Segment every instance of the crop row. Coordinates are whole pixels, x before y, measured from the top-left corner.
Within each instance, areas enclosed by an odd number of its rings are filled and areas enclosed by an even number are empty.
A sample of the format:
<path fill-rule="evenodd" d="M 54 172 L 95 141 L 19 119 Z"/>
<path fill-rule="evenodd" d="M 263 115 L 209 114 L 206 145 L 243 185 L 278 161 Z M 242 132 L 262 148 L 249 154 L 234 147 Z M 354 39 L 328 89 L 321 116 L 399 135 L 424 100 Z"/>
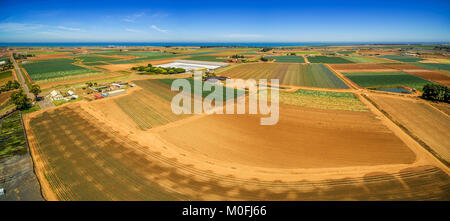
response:
<path fill-rule="evenodd" d="M 357 84 L 362 87 L 375 87 L 398 86 L 405 86 L 417 89 L 422 91 L 423 85 L 432 83 L 432 82 L 413 75 L 402 72 L 351 72 L 349 73 L 342 73 L 349 79 Z"/>
<path fill-rule="evenodd" d="M 146 159 L 143 155 L 135 153 L 131 145 L 117 139 L 115 135 L 107 133 L 92 125 L 89 120 L 82 117 L 70 109 L 57 110 L 37 117 L 31 120 L 30 124 L 39 144 L 38 148 L 45 161 L 45 177 L 53 190 L 60 200 L 169 200 L 180 199 L 178 194 L 169 192 L 140 173 L 143 167 L 150 172 L 160 173 L 159 167 L 152 167 L 152 162 Z"/>
<path fill-rule="evenodd" d="M 77 66 L 72 64 L 73 60 L 69 59 L 55 59 L 53 60 L 48 60 L 39 62 L 35 62 L 23 64 L 23 66 L 31 78 L 35 81 L 45 80 L 55 78 L 83 74 L 97 72 L 83 67 Z"/>
<path fill-rule="evenodd" d="M 268 63 L 266 64 L 249 64 L 241 65 L 226 71 L 221 74 L 235 78 L 250 79 L 248 78 L 257 79 L 279 79 L 281 84 L 301 86 L 319 87 L 328 88 L 348 88 L 337 76 L 322 64 L 310 64 L 306 65 L 300 64 L 282 64 Z"/>

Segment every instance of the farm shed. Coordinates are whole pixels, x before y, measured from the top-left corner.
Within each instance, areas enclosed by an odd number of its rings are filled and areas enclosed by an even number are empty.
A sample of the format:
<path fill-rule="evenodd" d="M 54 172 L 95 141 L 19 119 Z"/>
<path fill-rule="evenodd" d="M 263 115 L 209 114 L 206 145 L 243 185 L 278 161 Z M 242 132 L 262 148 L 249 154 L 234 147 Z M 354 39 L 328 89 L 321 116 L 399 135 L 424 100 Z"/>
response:
<path fill-rule="evenodd" d="M 227 63 L 219 62 L 196 61 L 181 60 L 177 60 L 175 61 L 170 63 L 158 65 L 155 67 L 159 67 L 168 68 L 168 67 L 175 68 L 182 68 L 186 70 L 187 71 L 189 71 L 200 68 L 205 68 L 209 71 L 211 71 L 217 69 L 221 67 L 228 66 L 228 64 Z"/>
<path fill-rule="evenodd" d="M 125 90 L 123 89 L 118 89 L 120 90 L 111 91 L 107 93 L 109 97 L 110 96 L 116 96 L 122 94 L 126 93 L 125 92 Z"/>

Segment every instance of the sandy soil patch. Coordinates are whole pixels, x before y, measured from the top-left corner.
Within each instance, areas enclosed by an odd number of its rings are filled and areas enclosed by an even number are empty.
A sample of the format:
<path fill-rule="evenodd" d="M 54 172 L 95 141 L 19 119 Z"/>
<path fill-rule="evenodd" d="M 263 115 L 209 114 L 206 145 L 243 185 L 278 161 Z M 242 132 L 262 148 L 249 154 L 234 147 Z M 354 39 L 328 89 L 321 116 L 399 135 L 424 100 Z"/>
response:
<path fill-rule="evenodd" d="M 74 57 L 67 54 L 40 54 L 42 55 L 37 55 L 34 57 L 30 57 L 26 59 L 29 60 L 36 60 L 47 59 L 51 59 L 68 58 L 72 58 Z"/>
<path fill-rule="evenodd" d="M 282 106 L 280 113 L 280 120 L 276 126 L 260 126 L 259 121 L 260 116 L 252 115 L 216 115 L 208 116 L 198 120 L 192 121 L 180 126 L 166 129 L 159 132 L 162 138 L 176 146 L 215 161 L 232 162 L 250 166 L 284 168 L 305 168 L 336 167 L 389 164 L 394 163 L 412 163 L 415 158 L 413 153 L 395 136 L 376 119 L 374 115 L 367 113 L 358 113 L 342 111 L 332 111 L 286 106 Z"/>
<path fill-rule="evenodd" d="M 384 66 L 380 64 L 373 63 L 365 64 L 361 64 L 356 63 L 352 64 L 329 64 L 332 68 L 341 72 L 358 71 L 365 71 L 369 70 L 376 71 L 393 71 L 389 69 L 395 69 L 393 68 Z"/>
<path fill-rule="evenodd" d="M 409 70 L 404 70 L 405 72 L 422 78 L 428 80 L 441 84 L 446 86 L 450 86 L 450 76 L 439 72 L 433 71 L 428 71 L 430 70 L 425 71 Z"/>

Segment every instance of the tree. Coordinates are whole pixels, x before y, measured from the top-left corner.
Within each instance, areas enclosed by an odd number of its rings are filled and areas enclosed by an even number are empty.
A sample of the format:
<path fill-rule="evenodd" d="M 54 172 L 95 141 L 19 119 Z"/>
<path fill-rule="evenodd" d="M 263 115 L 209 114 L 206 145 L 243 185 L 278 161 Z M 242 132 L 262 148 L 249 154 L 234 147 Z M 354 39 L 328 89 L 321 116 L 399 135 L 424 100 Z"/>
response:
<path fill-rule="evenodd" d="M 13 92 L 10 97 L 12 102 L 16 105 L 17 109 L 22 110 L 23 110 L 27 109 L 31 107 L 31 99 L 28 98 L 23 92 L 23 90 L 18 90 L 20 91 Z"/>
<path fill-rule="evenodd" d="M 449 87 L 444 86 L 435 84 L 426 84 L 423 88 L 423 92 L 422 96 L 424 99 L 440 101 L 449 102 L 450 92 L 450 91 Z"/>
<path fill-rule="evenodd" d="M 269 61 L 269 59 L 265 57 L 261 57 L 260 60 L 264 62 Z"/>
<path fill-rule="evenodd" d="M 32 93 L 35 95 L 35 100 L 37 100 L 37 97 L 38 95 L 41 91 L 40 86 L 35 84 L 33 84 L 30 91 Z"/>

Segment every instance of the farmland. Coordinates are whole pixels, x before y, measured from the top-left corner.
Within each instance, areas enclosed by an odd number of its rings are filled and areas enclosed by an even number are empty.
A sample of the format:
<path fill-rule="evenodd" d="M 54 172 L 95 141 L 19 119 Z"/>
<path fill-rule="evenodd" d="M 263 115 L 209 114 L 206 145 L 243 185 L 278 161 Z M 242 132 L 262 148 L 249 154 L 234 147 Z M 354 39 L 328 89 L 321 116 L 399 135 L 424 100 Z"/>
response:
<path fill-rule="evenodd" d="M 405 62 L 415 62 L 423 60 L 424 59 L 413 57 L 407 56 L 391 55 L 383 55 L 385 56 L 381 56 L 379 57 L 385 58 L 396 61 Z"/>
<path fill-rule="evenodd" d="M 225 61 L 228 59 L 223 59 L 217 58 L 213 56 L 193 56 L 189 58 L 184 58 L 187 60 L 193 60 L 204 61 L 221 62 Z"/>
<path fill-rule="evenodd" d="M 450 64 L 431 63 L 423 63 L 417 62 L 412 64 L 419 66 L 423 68 L 435 69 L 444 70 L 450 70 Z"/>
<path fill-rule="evenodd" d="M 348 56 L 344 59 L 357 63 L 380 63 L 387 62 L 386 60 L 375 57 L 363 56 Z"/>
<path fill-rule="evenodd" d="M 15 154 L 26 153 L 27 149 L 26 148 L 26 139 L 25 139 L 21 121 L 21 116 L 20 112 L 16 112 L 0 120 L 0 127 L 1 131 L 0 136 L 0 158 L 10 155 Z"/>
<path fill-rule="evenodd" d="M 142 169 L 154 173 L 159 173 L 163 168 L 149 161 L 134 148 L 135 144 L 128 140 L 117 136 L 110 131 L 106 132 L 97 126 L 90 123 L 91 118 L 85 119 L 72 109 L 64 108 L 55 111 L 43 114 L 30 121 L 34 136 L 39 146 L 38 152 L 44 162 L 42 173 L 51 189 L 55 191 L 56 199 L 62 200 L 168 200 L 183 199 L 183 196 L 164 189 L 157 183 L 141 175 Z M 70 136 L 66 136 L 67 132 Z"/>
<path fill-rule="evenodd" d="M 434 71 L 429 71 L 413 70 L 409 70 L 411 71 L 406 70 L 405 72 L 424 79 L 435 82 L 442 85 L 449 86 L 450 86 L 450 76 L 443 73 L 438 72 Z"/>
<path fill-rule="evenodd" d="M 268 56 L 267 58 L 271 59 L 275 59 L 275 62 L 278 63 L 305 63 L 305 61 L 303 57 L 301 56 Z"/>
<path fill-rule="evenodd" d="M 137 58 L 131 59 L 128 61 L 135 62 L 139 62 L 153 60 L 162 60 L 166 59 L 179 57 L 181 55 L 156 55 L 152 56 L 149 56 Z"/>
<path fill-rule="evenodd" d="M 256 79 L 271 79 L 275 78 L 280 80 L 280 84 L 302 86 L 332 88 L 348 88 L 339 78 L 322 64 L 313 64 L 309 65 L 295 64 L 283 64 L 269 63 L 267 64 L 249 64 L 241 65 L 223 72 L 222 71 L 221 75 L 229 76 L 235 78 L 240 78 L 247 79 L 251 78 Z"/>
<path fill-rule="evenodd" d="M 448 116 L 440 111 L 448 111 L 448 107 L 439 103 L 433 103 L 439 110 L 421 100 L 420 93 L 398 94 L 368 90 L 373 87 L 410 87 L 421 90 L 423 85 L 431 81 L 446 85 L 450 82 L 447 71 L 439 63 L 433 68 L 428 66 L 433 58 L 446 57 L 423 51 L 418 57 L 427 59 L 420 62 L 404 62 L 376 56 L 401 54 L 393 44 L 384 51 L 376 45 L 332 46 L 247 48 L 225 47 L 153 47 L 147 46 L 114 48 L 98 47 L 78 47 L 67 50 L 71 53 L 48 53 L 49 56 L 64 55 L 71 59 L 17 59 L 17 61 L 42 89 L 44 96 L 53 90 L 74 90 L 81 98 L 52 107 L 46 107 L 30 113 L 22 112 L 32 157 L 45 199 L 52 200 L 311 200 L 448 200 L 449 170 L 439 160 L 448 158 L 447 147 Z M 278 123 L 274 125 L 261 125 L 261 119 L 269 114 L 173 114 L 171 106 L 172 97 L 180 92 L 170 90 L 174 79 L 188 79 L 193 93 L 194 81 L 189 73 L 166 75 L 149 75 L 137 73 L 130 68 L 141 65 L 167 65 L 175 60 L 227 61 L 227 67 L 216 68 L 215 75 L 236 79 L 272 79 L 280 79 Z M 106 87 L 103 92 L 127 83 L 124 94 L 99 98 L 86 85 L 87 81 Z M 304 56 L 284 56 L 292 54 L 336 54 L 326 56 L 306 57 L 312 64 L 305 64 Z M 246 55 L 247 61 L 231 60 L 230 55 Z M 15 137 L 2 130 L 1 141 Z M 259 61 L 262 56 L 276 60 L 267 62 Z M 33 51 L 45 53 L 54 49 L 46 48 Z M 202 99 L 212 92 L 201 91 Z M 245 95 L 246 107 L 251 97 Z M 12 50 L 32 51 L 26 48 Z M 54 52 L 65 50 L 58 47 Z"/>
<path fill-rule="evenodd" d="M 137 61 L 125 60 L 114 60 L 116 61 L 111 61 L 108 63 L 115 64 L 126 64 L 133 63 L 137 63 Z"/>
<path fill-rule="evenodd" d="M 338 110 L 363 111 L 368 111 L 368 109 L 353 93 L 345 92 L 336 92 L 320 91 L 308 90 L 300 89 L 293 93 L 284 92 L 280 92 L 279 97 L 279 101 L 284 104 L 291 105 L 323 109 Z"/>
<path fill-rule="evenodd" d="M 260 180 L 263 176 L 259 174 L 253 178 L 241 173 L 234 173 L 238 177 L 223 175 L 220 169 L 213 173 L 200 166 L 200 162 L 196 162 L 196 166 L 185 164 L 181 158 L 169 158 L 155 150 L 164 150 L 155 146 L 144 146 L 125 137 L 103 124 L 96 124 L 94 117 L 80 110 L 75 106 L 62 108 L 37 115 L 27 121 L 32 128 L 29 132 L 39 176 L 47 199 L 62 200 L 221 200 L 229 199 L 240 200 L 297 200 L 320 199 L 324 200 L 349 199 L 419 199 L 432 198 L 445 199 L 441 188 L 448 184 L 445 178 L 446 174 L 439 169 L 431 166 L 406 168 L 392 174 L 380 173 L 375 174 L 369 173 L 360 178 L 328 178 L 324 180 L 309 181 L 301 180 L 286 181 L 282 180 L 268 181 Z M 284 149 L 271 148 L 271 142 L 258 146 L 258 152 L 267 154 L 271 160 L 265 162 L 253 157 L 254 147 L 243 144 L 235 145 L 230 147 L 245 147 L 237 151 L 246 158 L 237 160 L 248 165 L 269 165 L 274 162 L 284 162 L 276 165 L 286 167 L 299 166 L 356 165 L 364 162 L 372 164 L 387 162 L 410 162 L 414 158 L 407 149 L 382 127 L 378 126 L 376 119 L 365 113 L 358 116 L 352 116 L 339 112 L 320 112 L 304 109 L 295 123 L 303 122 L 302 128 L 310 128 L 304 133 L 300 133 L 301 137 L 311 136 L 311 126 L 318 127 L 308 123 L 312 119 L 328 119 L 322 115 L 333 113 L 339 114 L 338 122 L 332 123 L 341 129 L 350 122 L 360 122 L 354 132 L 362 139 L 368 136 L 374 139 L 384 137 L 382 142 L 390 143 L 389 150 L 384 150 L 386 145 L 370 146 L 364 145 L 364 148 L 352 148 L 348 145 L 338 145 L 332 148 L 336 151 L 321 151 L 316 146 L 310 154 L 321 154 L 320 159 L 330 159 L 323 161 L 303 161 L 309 157 L 297 158 L 304 155 L 291 152 L 289 146 L 283 145 Z M 245 121 L 258 119 L 251 117 L 237 118 L 216 115 L 193 121 L 185 125 L 160 132 L 165 138 L 176 130 L 181 129 L 185 132 L 176 134 L 193 138 L 179 148 L 186 148 L 194 139 L 198 139 L 194 149 L 204 148 L 205 137 L 191 136 L 199 133 L 188 129 L 194 125 L 196 131 L 207 130 L 209 134 L 219 127 L 219 133 L 226 137 L 233 136 L 234 124 L 251 135 L 263 133 L 262 129 Z M 231 143 L 219 142 L 220 146 L 206 148 L 210 160 L 219 163 L 216 158 L 230 157 L 225 163 L 236 166 L 236 148 L 228 149 L 224 155 L 222 150 Z M 287 123 L 297 118 L 288 107 L 282 126 L 266 132 L 261 142 L 266 142 L 292 130 Z M 345 140 L 345 134 L 353 130 L 349 129 L 339 130 L 333 129 L 331 141 Z M 371 124 L 379 130 L 375 133 L 359 129 Z M 193 160 L 199 157 L 190 149 L 186 159 Z M 371 156 L 363 161 L 347 160 L 358 157 Z M 397 182 L 409 183 L 412 188 L 405 188 Z M 370 194 L 360 188 L 371 188 Z M 334 194 L 316 194 L 323 191 Z M 352 141 L 357 147 L 359 142 Z M 434 182 L 423 182 L 430 179 Z M 270 176 L 278 176 L 271 172 Z M 228 131 L 223 129 L 231 126 Z M 304 148 L 296 149 L 301 152 Z M 346 149 L 344 155 L 342 148 Z M 182 153 L 187 152 L 177 149 Z"/>
<path fill-rule="evenodd" d="M 171 110 L 170 99 L 176 94 L 170 90 L 170 86 L 157 80 L 144 80 L 135 82 L 144 90 L 137 91 L 129 96 L 115 99 L 115 103 L 143 130 L 151 128 L 160 125 L 162 125 L 184 118 L 186 115 L 175 115 Z"/>
<path fill-rule="evenodd" d="M 402 72 L 353 72 L 349 73 L 343 73 L 345 76 L 357 84 L 362 87 L 371 87 L 404 86 L 414 88 L 418 90 L 422 90 L 423 86 L 431 82 L 423 79 L 416 76 L 412 75 Z"/>
<path fill-rule="evenodd" d="M 448 138 L 448 133 L 450 126 L 450 121 L 449 117 L 430 106 L 419 101 L 415 101 L 378 96 L 371 96 L 372 99 L 395 120 L 404 126 L 407 130 L 411 132 L 426 144 L 426 146 L 432 150 L 434 154 L 435 154 L 442 159 L 447 162 L 447 166 L 450 162 L 450 151 L 448 147 L 450 147 L 450 141 Z M 429 132 L 433 130 L 433 134 Z"/>
<path fill-rule="evenodd" d="M 26 70 L 33 81 L 41 81 L 50 80 L 56 78 L 69 78 L 72 76 L 80 75 L 97 72 L 83 67 L 77 66 L 72 64 L 73 60 L 67 59 L 55 59 L 53 60 L 48 60 L 37 62 L 22 64 L 23 68 Z"/>
<path fill-rule="evenodd" d="M 352 61 L 348 60 L 344 59 L 346 58 L 336 57 L 319 56 L 316 56 L 312 57 L 308 57 L 308 61 L 312 63 L 321 63 L 330 64 L 347 63 L 353 63 Z"/>
<path fill-rule="evenodd" d="M 357 51 L 339 51 L 336 53 L 347 55 L 355 53 Z"/>
<path fill-rule="evenodd" d="M 6 71 L 0 72 L 0 86 L 4 85 L 6 83 L 11 80 L 13 80 L 12 73 L 12 71 L 10 70 L 8 71 Z"/>
<path fill-rule="evenodd" d="M 88 62 L 94 62 L 105 61 L 109 61 L 118 60 L 115 58 L 106 57 L 98 56 L 85 56 L 81 57 L 76 57 L 76 59 L 81 59 L 82 61 L 87 63 Z"/>
<path fill-rule="evenodd" d="M 369 112 L 353 111 L 327 110 L 294 106 L 280 105 L 280 121 L 272 127 L 266 127 L 259 125 L 259 115 L 211 115 L 195 120 L 190 121 L 178 126 L 168 128 L 160 132 L 161 137 L 167 142 L 173 144 L 184 152 L 188 152 L 191 157 L 198 155 L 204 159 L 224 166 L 233 161 L 233 164 L 269 168 L 273 167 L 280 168 L 308 168 L 337 167 L 361 165 L 374 165 L 390 163 L 410 163 L 414 161 L 414 154 L 407 149 L 401 141 L 391 133 Z M 247 139 L 233 139 L 237 137 L 244 137 Z M 325 133 L 328 139 L 323 139 Z M 330 144 L 334 148 L 327 148 Z M 209 136 L 203 136 L 207 132 Z M 208 139 L 211 135 L 214 139 Z M 359 136 L 354 136 L 355 132 Z M 349 137 L 354 137 L 350 141 Z"/>

